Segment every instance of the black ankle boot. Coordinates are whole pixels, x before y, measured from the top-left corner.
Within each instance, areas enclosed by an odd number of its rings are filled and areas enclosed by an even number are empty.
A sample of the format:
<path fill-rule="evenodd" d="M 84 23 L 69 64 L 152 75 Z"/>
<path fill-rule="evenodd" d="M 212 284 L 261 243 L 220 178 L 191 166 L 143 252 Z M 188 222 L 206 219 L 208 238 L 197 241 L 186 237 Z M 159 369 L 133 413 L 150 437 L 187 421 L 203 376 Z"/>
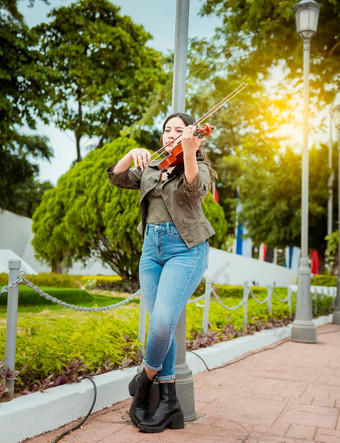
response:
<path fill-rule="evenodd" d="M 153 383 L 153 380 L 150 380 L 147 376 L 145 369 L 143 367 L 143 371 L 139 374 L 137 374 L 129 384 L 129 389 L 130 395 L 134 397 L 132 404 L 129 411 L 129 414 L 132 421 L 136 426 L 142 421 L 148 417 L 149 413 L 149 392 Z"/>
<path fill-rule="evenodd" d="M 159 388 L 160 400 L 157 409 L 151 417 L 145 419 L 139 423 L 138 428 L 145 432 L 153 433 L 162 432 L 166 427 L 170 427 L 172 429 L 184 429 L 184 418 L 179 401 L 176 395 L 176 390 L 175 383 L 159 383 Z"/>

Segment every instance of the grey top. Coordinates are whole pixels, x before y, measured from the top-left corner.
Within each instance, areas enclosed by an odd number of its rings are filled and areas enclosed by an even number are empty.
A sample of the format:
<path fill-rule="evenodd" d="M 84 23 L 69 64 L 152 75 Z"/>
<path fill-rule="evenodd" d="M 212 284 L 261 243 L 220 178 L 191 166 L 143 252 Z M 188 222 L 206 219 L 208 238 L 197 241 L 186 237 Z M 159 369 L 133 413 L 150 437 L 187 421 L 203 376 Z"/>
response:
<path fill-rule="evenodd" d="M 152 224 L 157 223 L 172 222 L 172 219 L 167 209 L 162 196 L 162 187 L 165 182 L 166 181 L 160 180 L 156 187 L 149 192 L 146 196 L 148 205 L 147 210 L 146 223 Z"/>

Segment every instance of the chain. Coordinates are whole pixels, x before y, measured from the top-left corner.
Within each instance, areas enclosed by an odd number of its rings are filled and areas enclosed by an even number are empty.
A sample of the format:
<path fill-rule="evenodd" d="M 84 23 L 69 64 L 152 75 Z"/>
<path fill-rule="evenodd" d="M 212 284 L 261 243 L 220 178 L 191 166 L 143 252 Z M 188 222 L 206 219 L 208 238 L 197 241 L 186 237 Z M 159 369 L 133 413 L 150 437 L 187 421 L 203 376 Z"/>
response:
<path fill-rule="evenodd" d="M 253 298 L 257 303 L 262 304 L 266 303 L 267 301 L 268 296 L 267 298 L 266 296 L 266 299 L 262 301 L 261 301 L 256 297 L 250 287 L 249 289 L 250 293 Z"/>
<path fill-rule="evenodd" d="M 217 300 L 219 304 L 223 306 L 226 309 L 231 310 L 235 310 L 239 308 L 243 304 L 243 300 L 237 305 L 233 307 L 229 307 L 224 304 L 221 300 L 216 293 L 214 287 L 212 290 L 213 294 Z"/>
<path fill-rule="evenodd" d="M 54 303 L 66 308 L 73 309 L 78 311 L 97 312 L 104 311 L 116 308 L 128 303 L 132 300 L 141 293 L 139 289 L 133 294 L 129 296 L 129 297 L 118 303 L 103 307 L 98 307 L 88 308 L 80 306 L 74 305 L 69 304 L 58 299 L 48 294 L 39 288 L 29 281 L 23 276 L 20 276 L 18 279 L 6 286 L 0 290 L 0 294 L 7 291 L 11 288 L 21 283 L 24 283 L 40 296 Z"/>
<path fill-rule="evenodd" d="M 0 290 L 0 294 L 7 292 L 8 292 L 8 290 L 17 285 L 21 283 L 23 277 L 18 277 L 16 280 L 5 286 Z"/>
<path fill-rule="evenodd" d="M 272 293 L 274 296 L 278 301 L 283 303 L 284 302 L 288 301 L 288 294 L 286 298 L 282 299 L 278 297 L 274 291 Z"/>
<path fill-rule="evenodd" d="M 188 299 L 190 300 L 186 303 L 190 304 L 188 303 L 193 303 L 197 302 L 201 300 L 205 297 L 205 294 L 204 294 L 200 296 L 195 298 L 196 299 Z"/>

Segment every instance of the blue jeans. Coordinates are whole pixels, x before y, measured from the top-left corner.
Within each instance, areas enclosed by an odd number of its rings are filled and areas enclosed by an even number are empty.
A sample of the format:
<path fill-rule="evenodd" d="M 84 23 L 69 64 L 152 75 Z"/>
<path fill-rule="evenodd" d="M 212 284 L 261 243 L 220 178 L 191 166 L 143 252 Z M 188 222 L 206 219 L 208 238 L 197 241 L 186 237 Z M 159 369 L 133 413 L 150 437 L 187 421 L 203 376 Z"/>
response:
<path fill-rule="evenodd" d="M 158 371 L 157 376 L 158 381 L 169 381 L 175 379 L 176 345 L 175 330 L 180 316 L 186 304 L 198 285 L 207 267 L 209 246 L 207 240 L 194 247 L 188 248 L 172 222 L 167 222 L 147 225 L 139 268 L 141 294 L 146 304 L 146 308 L 149 314 L 149 330 L 144 361 L 145 366 L 151 370 Z"/>

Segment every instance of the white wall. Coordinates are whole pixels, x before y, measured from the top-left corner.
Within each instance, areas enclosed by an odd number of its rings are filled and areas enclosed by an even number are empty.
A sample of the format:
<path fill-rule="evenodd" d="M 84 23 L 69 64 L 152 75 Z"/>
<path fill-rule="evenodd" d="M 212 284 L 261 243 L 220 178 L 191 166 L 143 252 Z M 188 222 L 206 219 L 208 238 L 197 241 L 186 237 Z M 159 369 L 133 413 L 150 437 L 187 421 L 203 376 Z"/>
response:
<path fill-rule="evenodd" d="M 20 258 L 26 262 L 37 272 L 50 272 L 50 267 L 46 265 L 43 265 L 34 258 L 34 251 L 31 242 L 33 237 L 32 228 L 32 221 L 30 218 L 18 215 L 8 211 L 0 209 L 0 248 L 13 251 Z"/>
<path fill-rule="evenodd" d="M 7 250 L 7 254 L 4 250 L 0 256 L 0 269 L 6 269 L 1 272 L 8 272 L 8 260 L 14 258 L 13 253 L 17 255 L 15 257 L 24 261 L 22 268 L 30 266 L 33 271 L 40 272 L 51 272 L 50 266 L 43 264 L 34 257 L 34 250 L 31 242 L 34 236 L 32 232 L 32 221 L 30 218 L 18 215 L 6 210 L 0 209 L 0 249 Z M 114 274 L 111 268 L 102 266 L 99 261 L 93 260 L 89 260 L 85 268 L 82 263 L 76 262 L 69 271 L 69 274 L 92 275 L 110 275 Z M 30 274 L 35 272 L 26 272 Z"/>
<path fill-rule="evenodd" d="M 296 283 L 297 272 L 270 263 L 248 258 L 213 248 L 210 248 L 209 255 L 209 267 L 206 273 L 206 278 L 211 278 L 215 283 L 219 284 L 242 285 L 246 280 L 251 284 L 255 283 L 264 286 L 275 282 L 276 286 L 286 286 Z M 34 252 L 31 242 L 33 238 L 33 234 L 31 230 L 32 224 L 32 220 L 26 217 L 20 216 L 5 210 L 0 210 L 0 248 L 10 250 L 16 254 L 37 272 L 50 272 L 50 267 L 42 264 L 35 259 Z M 85 268 L 81 263 L 76 262 L 69 272 L 71 274 L 94 275 L 113 275 L 111 268 L 102 266 L 99 261 L 93 260 L 89 260 Z M 1 269 L 5 266 L 8 270 L 8 259 L 13 257 L 2 254 L 1 258 L 2 262 Z"/>
<path fill-rule="evenodd" d="M 296 284 L 297 272 L 274 264 L 253 259 L 230 253 L 220 250 L 214 248 L 210 248 L 209 253 L 209 265 L 205 275 L 206 279 L 210 279 L 214 283 L 218 284 L 241 285 L 246 281 L 251 285 L 255 284 L 261 286 L 273 285 L 274 283 L 278 287 L 286 287 L 290 284 Z"/>

